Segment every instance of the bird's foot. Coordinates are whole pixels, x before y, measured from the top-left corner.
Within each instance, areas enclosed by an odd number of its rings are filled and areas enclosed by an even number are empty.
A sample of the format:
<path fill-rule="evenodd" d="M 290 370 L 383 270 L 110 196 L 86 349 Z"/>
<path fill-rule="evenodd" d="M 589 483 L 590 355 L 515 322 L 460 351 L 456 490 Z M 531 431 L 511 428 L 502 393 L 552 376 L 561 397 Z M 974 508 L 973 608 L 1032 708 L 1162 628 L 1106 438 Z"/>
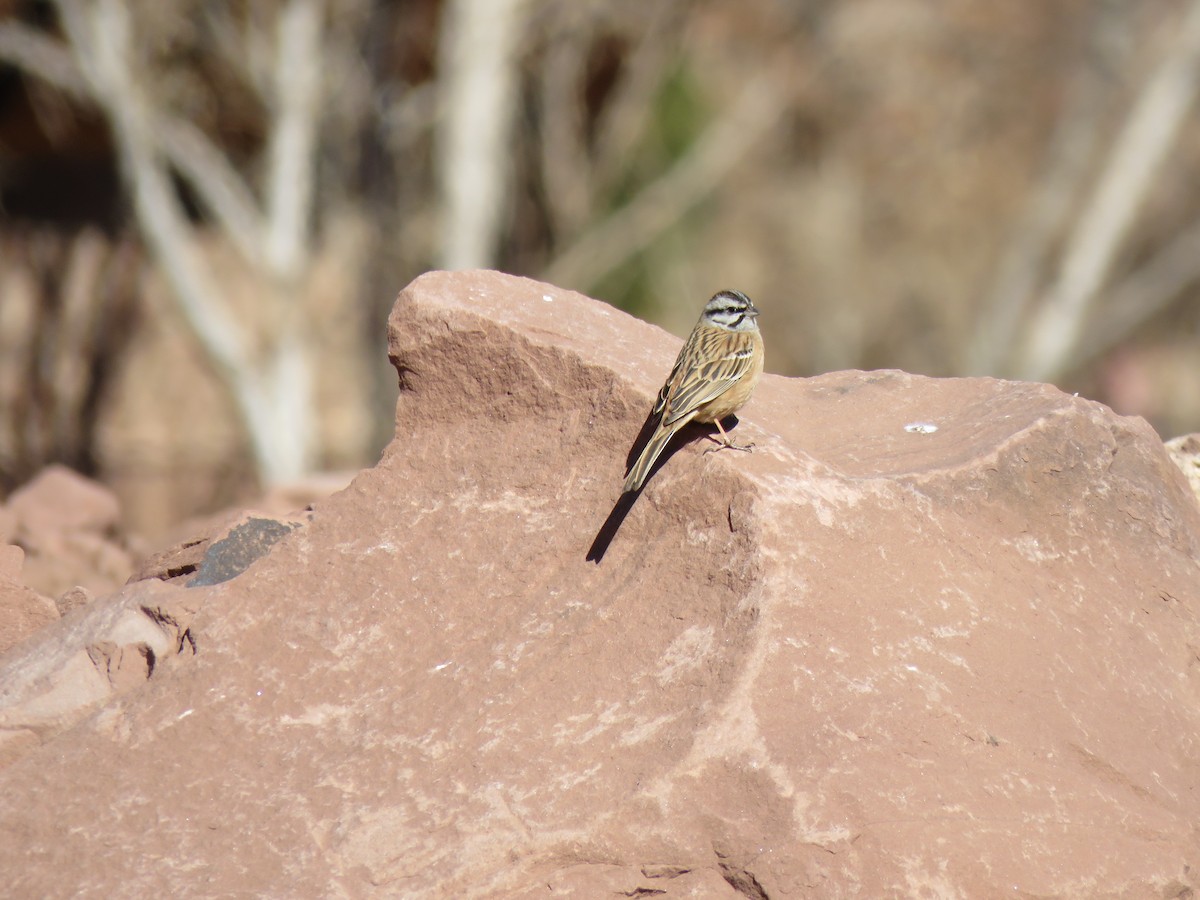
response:
<path fill-rule="evenodd" d="M 728 440 L 722 441 L 715 437 L 709 436 L 712 441 L 718 446 L 707 448 L 704 452 L 706 453 L 718 452 L 723 449 L 731 449 L 751 453 L 756 445 L 752 442 L 744 445 L 740 445 Z"/>

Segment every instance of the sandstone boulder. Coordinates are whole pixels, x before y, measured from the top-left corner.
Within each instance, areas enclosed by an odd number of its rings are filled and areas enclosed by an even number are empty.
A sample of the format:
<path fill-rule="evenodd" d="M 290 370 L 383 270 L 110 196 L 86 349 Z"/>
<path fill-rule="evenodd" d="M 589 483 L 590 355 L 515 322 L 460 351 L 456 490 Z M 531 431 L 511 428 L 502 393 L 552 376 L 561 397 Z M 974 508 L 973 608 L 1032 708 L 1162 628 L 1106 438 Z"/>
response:
<path fill-rule="evenodd" d="M 390 349 L 400 377 L 395 439 L 382 458 L 232 577 L 203 587 L 144 580 L 74 611 L 0 660 L 0 723 L 16 761 L 0 772 L 0 866 L 14 895 L 459 897 L 1190 896 L 1200 870 L 1200 508 L 1149 426 L 1044 385 L 848 371 L 805 380 L 765 376 L 734 434 L 756 451 L 707 453 L 703 438 L 677 448 L 633 503 L 617 501 L 629 445 L 680 342 L 597 302 L 545 285 L 490 273 L 432 273 L 404 290 L 390 319 Z M 769 353 L 771 301 L 760 298 Z"/>

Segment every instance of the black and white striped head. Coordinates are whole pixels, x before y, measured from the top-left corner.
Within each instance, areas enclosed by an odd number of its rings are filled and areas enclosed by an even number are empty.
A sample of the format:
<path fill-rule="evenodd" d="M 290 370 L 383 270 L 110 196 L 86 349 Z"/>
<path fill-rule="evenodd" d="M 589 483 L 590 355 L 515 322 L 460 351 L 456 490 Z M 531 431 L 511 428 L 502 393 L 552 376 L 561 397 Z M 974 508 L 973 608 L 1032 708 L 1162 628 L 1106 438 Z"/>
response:
<path fill-rule="evenodd" d="M 707 324 L 733 331 L 757 331 L 756 319 L 760 312 L 745 294 L 735 290 L 723 290 L 714 295 L 707 303 L 700 319 Z"/>

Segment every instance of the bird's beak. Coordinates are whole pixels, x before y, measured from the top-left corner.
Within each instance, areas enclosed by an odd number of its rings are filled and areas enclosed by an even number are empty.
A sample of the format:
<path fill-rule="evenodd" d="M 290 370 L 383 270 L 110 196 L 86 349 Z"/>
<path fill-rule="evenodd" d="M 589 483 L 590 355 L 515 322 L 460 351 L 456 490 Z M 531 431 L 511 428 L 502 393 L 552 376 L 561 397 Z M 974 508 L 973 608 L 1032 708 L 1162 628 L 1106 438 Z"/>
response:
<path fill-rule="evenodd" d="M 757 318 L 760 313 L 759 309 L 752 304 L 750 304 L 746 312 L 750 316 L 753 318 Z"/>

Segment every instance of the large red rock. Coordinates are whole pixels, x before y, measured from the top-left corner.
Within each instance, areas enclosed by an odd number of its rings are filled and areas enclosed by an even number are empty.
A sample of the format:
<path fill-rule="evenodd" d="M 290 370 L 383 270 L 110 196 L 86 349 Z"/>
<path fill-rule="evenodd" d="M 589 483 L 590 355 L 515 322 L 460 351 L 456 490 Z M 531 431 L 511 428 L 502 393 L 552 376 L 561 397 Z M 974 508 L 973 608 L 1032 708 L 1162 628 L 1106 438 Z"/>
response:
<path fill-rule="evenodd" d="M 805 380 L 765 376 L 734 434 L 756 451 L 706 454 L 701 440 L 672 454 L 634 505 L 615 505 L 629 447 L 680 342 L 597 302 L 541 284 L 488 273 L 428 274 L 403 292 L 390 321 L 391 350 L 401 377 L 396 438 L 381 459 L 241 570 L 215 561 L 224 581 L 199 588 L 144 581 L 74 612 L 0 661 L 0 720 L 20 758 L 0 774 L 0 867 L 16 896 L 189 895 L 488 897 L 1110 896 L 1187 896 L 1200 885 L 1200 626 L 1200 510 L 1150 427 L 1044 385 L 848 371 Z M 67 667 L 86 682 L 81 650 L 92 663 L 94 696 L 63 703 Z M 771 298 L 759 298 L 767 342 L 771 346 Z"/>

